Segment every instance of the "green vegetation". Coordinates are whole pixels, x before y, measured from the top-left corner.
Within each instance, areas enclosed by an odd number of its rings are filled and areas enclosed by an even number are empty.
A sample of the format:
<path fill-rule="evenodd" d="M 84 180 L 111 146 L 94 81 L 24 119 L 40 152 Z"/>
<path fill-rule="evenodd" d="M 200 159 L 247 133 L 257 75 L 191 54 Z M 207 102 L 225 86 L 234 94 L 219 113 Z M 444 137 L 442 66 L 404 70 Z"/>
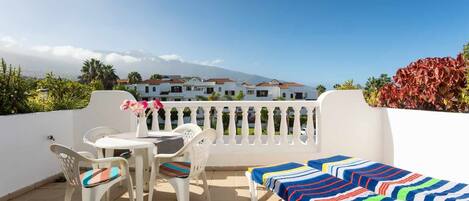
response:
<path fill-rule="evenodd" d="M 365 85 L 363 93 L 367 103 L 373 106 L 377 106 L 378 104 L 378 95 L 379 89 L 380 89 L 387 84 L 391 83 L 391 78 L 386 74 L 381 74 L 378 78 L 372 77 L 368 78 L 368 80 Z"/>
<path fill-rule="evenodd" d="M 130 72 L 128 75 L 128 80 L 130 84 L 134 84 L 138 83 L 142 81 L 142 79 L 141 75 L 137 72 Z"/>
<path fill-rule="evenodd" d="M 341 84 L 336 84 L 334 85 L 334 89 L 339 90 L 352 90 L 359 89 L 363 88 L 358 84 L 355 84 L 353 80 L 348 80 L 343 83 Z"/>
<path fill-rule="evenodd" d="M 2 58 L 0 65 L 1 65 L 0 80 L 0 94 L 1 92 L 0 101 L 0 114 L 12 114 L 28 112 L 31 110 L 27 104 L 27 100 L 29 96 L 29 88 L 25 78 L 21 77 L 21 67 L 14 68 L 10 65 L 8 66 Z"/>
<path fill-rule="evenodd" d="M 99 89 L 103 89 L 110 90 L 114 86 L 116 82 L 119 77 L 116 75 L 112 65 L 107 65 L 96 59 L 92 59 L 88 60 L 85 60 L 82 67 L 81 71 L 81 75 L 78 77 L 80 82 L 86 84 L 90 84 L 90 83 Z"/>
<path fill-rule="evenodd" d="M 150 76 L 150 79 L 155 80 L 159 79 L 163 79 L 163 76 L 159 74 L 154 74 Z"/>
<path fill-rule="evenodd" d="M 320 86 L 319 84 L 316 88 L 318 98 L 320 95 L 326 91 L 326 87 L 325 86 L 320 84 Z"/>

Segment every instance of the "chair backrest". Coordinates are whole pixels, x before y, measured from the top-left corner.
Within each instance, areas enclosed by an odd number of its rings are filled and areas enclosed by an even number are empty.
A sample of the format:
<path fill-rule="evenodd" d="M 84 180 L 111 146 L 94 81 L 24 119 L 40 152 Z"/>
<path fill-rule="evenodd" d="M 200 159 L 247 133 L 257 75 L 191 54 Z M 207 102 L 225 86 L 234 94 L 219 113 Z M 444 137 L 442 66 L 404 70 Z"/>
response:
<path fill-rule="evenodd" d="M 189 178 L 195 177 L 205 170 L 205 168 L 210 152 L 210 146 L 214 143 L 216 136 L 216 131 L 210 128 L 205 130 L 198 134 L 185 145 L 183 152 L 188 155 L 189 160 L 191 164 L 191 168 Z"/>
<path fill-rule="evenodd" d="M 82 186 L 80 178 L 80 173 L 79 168 L 80 162 L 91 162 L 88 159 L 76 152 L 62 145 L 57 144 L 53 144 L 51 145 L 50 146 L 50 150 L 56 155 L 60 162 L 61 168 L 65 177 L 67 181 L 71 186 L 75 186 L 80 187 Z"/>
<path fill-rule="evenodd" d="M 119 133 L 121 131 L 117 131 L 119 130 L 113 128 L 107 127 L 101 126 L 103 127 L 98 127 L 88 130 L 85 134 L 83 138 L 84 143 L 93 146 L 95 142 L 99 139 L 104 137 L 108 135 Z"/>
<path fill-rule="evenodd" d="M 188 124 L 184 124 L 179 126 L 172 131 L 172 132 L 177 133 L 183 134 L 184 144 L 186 144 L 195 136 L 199 134 L 203 130 L 197 124 L 189 123 Z"/>

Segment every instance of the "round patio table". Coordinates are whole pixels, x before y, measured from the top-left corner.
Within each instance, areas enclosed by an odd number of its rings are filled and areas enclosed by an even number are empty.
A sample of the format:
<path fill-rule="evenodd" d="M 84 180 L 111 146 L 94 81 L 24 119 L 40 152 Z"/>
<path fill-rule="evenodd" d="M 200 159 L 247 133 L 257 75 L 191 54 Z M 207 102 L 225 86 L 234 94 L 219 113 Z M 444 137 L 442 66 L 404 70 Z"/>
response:
<path fill-rule="evenodd" d="M 136 197 L 137 201 L 143 201 L 143 192 L 148 190 L 149 178 L 151 162 L 153 162 L 154 154 L 170 153 L 174 153 L 184 146 L 184 141 L 181 134 L 171 132 L 157 131 L 150 131 L 148 137 L 138 138 L 135 136 L 135 132 L 120 133 L 106 136 L 106 137 L 99 139 L 95 142 L 95 147 L 105 150 L 106 157 L 112 156 L 113 150 L 126 149 L 133 150 L 133 154 L 135 157 L 135 175 Z"/>

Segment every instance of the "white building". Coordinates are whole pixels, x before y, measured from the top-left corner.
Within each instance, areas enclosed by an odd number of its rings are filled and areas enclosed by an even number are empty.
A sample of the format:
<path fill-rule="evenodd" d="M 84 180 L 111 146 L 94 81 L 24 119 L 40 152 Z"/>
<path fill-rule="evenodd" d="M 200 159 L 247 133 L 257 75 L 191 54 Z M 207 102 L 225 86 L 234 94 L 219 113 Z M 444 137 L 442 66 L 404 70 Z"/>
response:
<path fill-rule="evenodd" d="M 123 84 L 132 89 L 134 89 L 140 94 L 142 99 L 146 100 L 150 100 L 158 98 L 164 101 L 192 101 L 204 98 L 208 98 L 211 94 L 215 93 L 219 94 L 220 98 L 235 97 L 242 92 L 244 95 L 244 100 L 313 100 L 317 98 L 316 92 L 313 88 L 292 82 L 281 82 L 277 80 L 273 80 L 269 82 L 263 82 L 255 85 L 247 83 L 243 83 L 241 84 L 228 78 L 215 78 L 204 80 L 197 78 L 186 79 L 178 78 L 170 78 L 168 79 L 148 80 L 135 84 L 129 84 L 127 80 L 119 80 L 118 83 Z"/>

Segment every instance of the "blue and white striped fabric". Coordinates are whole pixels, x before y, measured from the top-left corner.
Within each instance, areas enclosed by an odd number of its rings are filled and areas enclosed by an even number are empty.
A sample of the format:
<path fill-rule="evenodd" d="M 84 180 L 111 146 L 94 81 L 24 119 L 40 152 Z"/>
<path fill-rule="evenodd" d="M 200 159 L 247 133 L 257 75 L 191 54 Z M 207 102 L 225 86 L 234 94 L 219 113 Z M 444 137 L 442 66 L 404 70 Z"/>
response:
<path fill-rule="evenodd" d="M 422 200 L 426 201 L 439 200 L 469 200 L 469 186 L 466 184 L 451 182 L 424 176 L 422 175 L 383 164 L 366 160 L 339 155 L 327 158 L 316 160 L 312 160 L 308 162 L 309 166 L 320 170 L 331 175 L 358 185 L 385 196 L 400 200 Z"/>
<path fill-rule="evenodd" d="M 393 200 L 393 199 L 378 195 L 366 189 L 324 173 L 316 169 L 297 163 L 286 163 L 284 164 L 255 168 L 251 168 L 247 171 L 251 173 L 251 179 L 257 183 L 263 185 L 283 199 L 288 201 L 293 200 L 321 200 L 319 201 L 334 200 Z"/>

